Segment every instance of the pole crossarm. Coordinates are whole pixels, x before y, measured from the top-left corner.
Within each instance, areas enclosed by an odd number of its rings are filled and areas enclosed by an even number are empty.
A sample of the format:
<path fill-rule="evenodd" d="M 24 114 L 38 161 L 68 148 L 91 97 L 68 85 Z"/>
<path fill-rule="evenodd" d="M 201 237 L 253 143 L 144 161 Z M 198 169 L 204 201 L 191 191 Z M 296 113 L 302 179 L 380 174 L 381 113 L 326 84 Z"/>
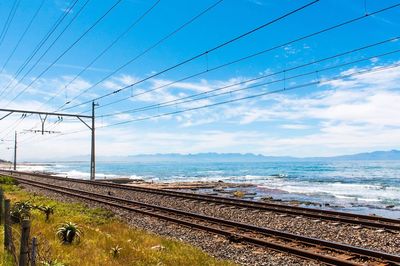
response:
<path fill-rule="evenodd" d="M 0 120 L 3 119 L 13 113 L 31 114 L 35 114 L 49 116 L 69 117 L 87 118 L 91 119 L 93 117 L 89 115 L 72 114 L 68 113 L 46 112 L 36 111 L 25 110 L 9 109 L 4 109 L 0 108 L 0 112 L 10 112 L 6 116 L 0 119 Z"/>

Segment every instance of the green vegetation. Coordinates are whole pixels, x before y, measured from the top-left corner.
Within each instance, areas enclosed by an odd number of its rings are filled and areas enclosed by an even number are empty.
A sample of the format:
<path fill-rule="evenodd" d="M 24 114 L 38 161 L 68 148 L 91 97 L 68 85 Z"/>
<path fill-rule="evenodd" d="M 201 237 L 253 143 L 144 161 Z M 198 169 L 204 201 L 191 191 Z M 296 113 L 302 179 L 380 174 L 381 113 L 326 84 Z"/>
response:
<path fill-rule="evenodd" d="M 31 209 L 35 208 L 34 207 L 30 201 L 19 201 L 13 204 L 10 212 L 11 216 L 11 219 L 13 223 L 22 223 L 20 222 L 24 219 L 29 219 L 30 217 Z"/>
<path fill-rule="evenodd" d="M 111 248 L 110 252 L 113 258 L 116 258 L 120 255 L 122 248 L 117 245 L 117 246 Z"/>
<path fill-rule="evenodd" d="M 54 206 L 42 205 L 41 206 L 37 206 L 37 210 L 38 209 L 44 213 L 46 218 L 45 220 L 47 223 L 50 219 L 50 216 L 55 213 L 54 212 L 55 207 Z"/>
<path fill-rule="evenodd" d="M 83 234 L 79 227 L 75 224 L 71 222 L 67 222 L 63 224 L 62 224 L 60 228 L 58 229 L 56 234 L 60 241 L 65 244 L 79 243 Z"/>
<path fill-rule="evenodd" d="M 39 206 L 30 208 L 30 217 L 32 221 L 31 236 L 37 236 L 39 243 L 39 265 L 45 265 L 60 266 L 64 265 L 71 266 L 77 265 L 81 266 L 90 265 L 107 266 L 128 265 L 233 265 L 232 263 L 215 259 L 196 248 L 178 241 L 166 239 L 138 229 L 133 229 L 106 210 L 98 208 L 89 208 L 85 204 L 75 203 L 66 203 L 50 199 L 46 197 L 26 192 L 13 184 L 13 180 L 7 177 L 0 177 L 0 185 L 6 196 L 14 204 L 19 202 L 26 207 L 28 201 L 31 206 Z M 84 233 L 79 241 L 74 241 L 69 245 L 62 244 L 57 236 L 57 230 L 68 227 L 59 225 L 69 222 L 79 226 L 79 230 Z M 4 247 L 0 246 L 0 265 L 12 265 L 10 256 L 4 253 Z M 53 214 L 48 216 L 41 206 L 51 206 Z M 2 246 L 4 229 L 0 225 L 0 241 Z M 19 231 L 20 224 L 13 224 L 15 231 Z M 153 248 L 158 246 L 163 247 L 162 249 Z"/>

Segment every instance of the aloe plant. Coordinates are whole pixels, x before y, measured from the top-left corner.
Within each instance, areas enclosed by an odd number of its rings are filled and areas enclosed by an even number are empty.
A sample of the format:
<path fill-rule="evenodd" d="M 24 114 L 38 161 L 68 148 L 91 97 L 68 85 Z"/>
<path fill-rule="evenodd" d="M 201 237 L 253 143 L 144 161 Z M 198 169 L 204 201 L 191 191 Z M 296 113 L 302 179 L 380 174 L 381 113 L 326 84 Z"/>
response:
<path fill-rule="evenodd" d="M 74 242 L 79 243 L 83 234 L 83 233 L 77 225 L 71 222 L 67 222 L 63 224 L 58 228 L 56 235 L 62 243 L 67 244 L 71 244 Z"/>
<path fill-rule="evenodd" d="M 33 207 L 34 207 L 31 203 L 30 201 L 19 201 L 21 202 L 16 202 L 12 207 L 10 213 L 11 218 L 14 223 L 19 223 L 24 219 L 29 219 L 30 217 L 30 212 Z"/>
<path fill-rule="evenodd" d="M 45 221 L 49 221 L 51 215 L 55 213 L 54 212 L 55 207 L 53 206 L 46 205 L 43 205 L 36 207 L 46 215 Z"/>
<path fill-rule="evenodd" d="M 111 248 L 110 253 L 111 254 L 113 258 L 117 258 L 119 256 L 122 249 L 122 248 L 117 245 L 117 246 Z"/>

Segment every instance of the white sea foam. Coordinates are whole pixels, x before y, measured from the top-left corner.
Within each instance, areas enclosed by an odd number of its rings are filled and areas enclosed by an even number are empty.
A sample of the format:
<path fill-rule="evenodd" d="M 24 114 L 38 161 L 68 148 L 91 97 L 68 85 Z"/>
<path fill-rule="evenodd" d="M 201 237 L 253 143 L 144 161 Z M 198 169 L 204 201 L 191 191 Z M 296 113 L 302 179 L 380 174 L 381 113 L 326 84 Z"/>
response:
<path fill-rule="evenodd" d="M 264 187 L 277 189 L 293 193 L 311 195 L 331 195 L 339 199 L 351 199 L 359 201 L 371 202 L 376 201 L 380 201 L 384 199 L 396 200 L 400 198 L 400 189 L 396 187 L 385 187 L 373 185 L 359 184 L 349 184 L 336 182 L 334 183 L 316 183 L 306 181 L 296 182 L 278 179 L 273 180 L 269 179 L 261 186 Z"/>

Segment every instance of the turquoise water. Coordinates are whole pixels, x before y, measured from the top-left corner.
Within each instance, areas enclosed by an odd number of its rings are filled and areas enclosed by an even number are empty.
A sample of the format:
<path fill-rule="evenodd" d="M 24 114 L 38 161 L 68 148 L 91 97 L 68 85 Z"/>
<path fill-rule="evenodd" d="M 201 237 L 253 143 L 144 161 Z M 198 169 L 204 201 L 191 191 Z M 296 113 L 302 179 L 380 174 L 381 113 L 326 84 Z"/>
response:
<path fill-rule="evenodd" d="M 165 182 L 176 181 L 221 180 L 227 182 L 239 182 L 252 183 L 258 185 L 252 190 L 257 192 L 257 197 L 267 196 L 285 200 L 305 200 L 356 211 L 370 212 L 372 209 L 374 213 L 400 218 L 400 161 L 364 161 L 316 162 L 305 161 L 299 162 L 213 163 L 157 163 L 97 162 L 97 178 L 127 177 L 144 180 Z M 71 177 L 88 179 L 88 163 L 51 163 L 51 164 L 31 166 L 37 170 L 55 171 Z"/>

